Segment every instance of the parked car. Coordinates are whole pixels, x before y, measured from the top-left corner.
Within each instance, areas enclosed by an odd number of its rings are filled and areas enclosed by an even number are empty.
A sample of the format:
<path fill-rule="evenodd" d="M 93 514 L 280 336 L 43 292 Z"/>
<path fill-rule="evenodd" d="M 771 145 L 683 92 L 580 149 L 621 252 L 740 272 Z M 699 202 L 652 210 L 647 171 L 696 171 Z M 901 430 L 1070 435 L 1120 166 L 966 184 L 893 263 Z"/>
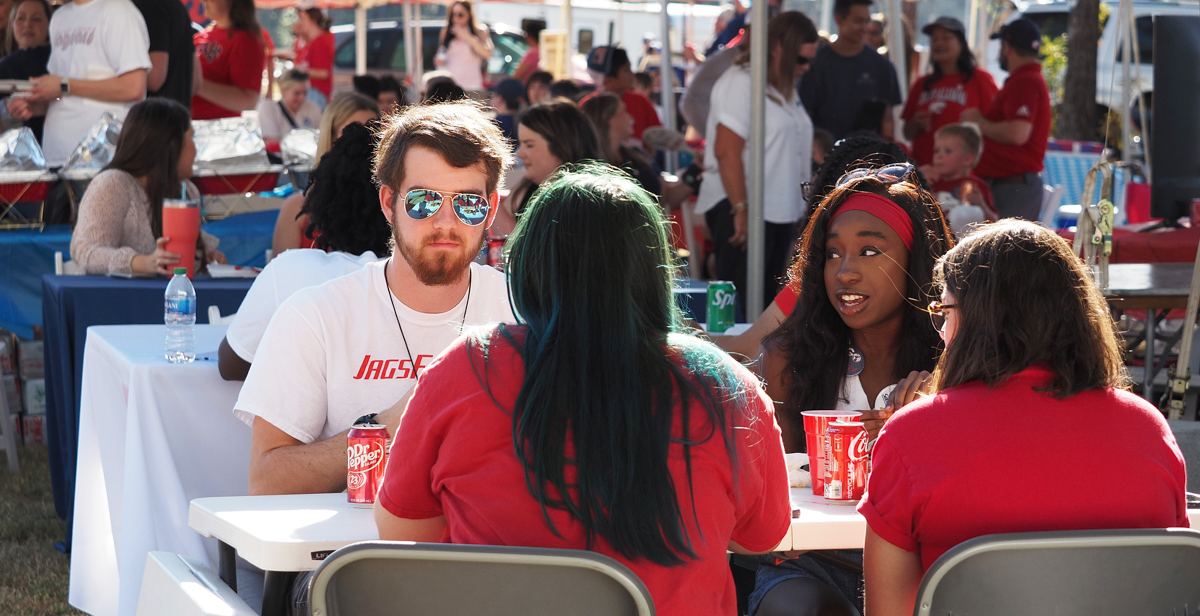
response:
<path fill-rule="evenodd" d="M 1097 103 L 1107 109 L 1121 108 L 1125 84 L 1122 66 L 1124 49 L 1118 49 L 1118 0 L 1101 0 L 1108 10 L 1107 20 L 1103 23 L 1097 58 Z M 1149 0 L 1134 0 L 1133 5 L 1138 50 L 1140 65 L 1131 65 L 1131 81 L 1138 90 L 1132 90 L 1136 97 L 1136 92 L 1149 93 L 1153 92 L 1153 19 L 1154 15 L 1197 15 L 1197 5 Z M 1068 14 L 1074 4 L 1065 2 L 1024 4 L 1019 15 L 1015 13 L 1011 18 L 1024 17 L 1036 23 L 1044 35 L 1053 39 L 1066 34 L 1068 26 Z M 993 40 L 988 53 L 988 69 L 999 79 L 1006 75 L 997 65 L 998 43 Z"/>
<path fill-rule="evenodd" d="M 405 51 L 404 28 L 397 21 L 385 21 L 368 24 L 367 36 L 367 73 L 378 75 L 391 74 L 399 77 L 408 73 Z M 494 50 L 488 61 L 486 82 L 494 82 L 513 73 L 528 48 L 523 31 L 503 24 L 489 24 Z M 334 80 L 334 89 L 350 89 L 356 66 L 355 25 L 342 25 L 331 28 L 335 35 Z M 434 59 L 438 46 L 438 37 L 445 22 L 439 20 L 422 22 L 422 46 L 424 71 L 435 70 Z"/>

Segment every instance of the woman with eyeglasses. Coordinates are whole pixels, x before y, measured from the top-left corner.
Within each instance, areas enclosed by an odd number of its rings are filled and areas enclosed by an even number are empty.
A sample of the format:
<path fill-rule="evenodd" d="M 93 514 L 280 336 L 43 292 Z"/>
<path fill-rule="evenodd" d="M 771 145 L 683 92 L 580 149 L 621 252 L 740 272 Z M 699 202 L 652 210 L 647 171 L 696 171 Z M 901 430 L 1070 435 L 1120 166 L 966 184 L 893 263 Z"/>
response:
<path fill-rule="evenodd" d="M 790 504 L 780 435 L 769 400 L 753 375 L 710 344 L 680 333 L 683 319 L 672 297 L 673 273 L 670 236 L 658 202 L 629 178 L 604 164 L 562 169 L 550 178 L 531 201 L 509 241 L 509 288 L 520 324 L 494 326 L 459 339 L 429 365 L 420 378 L 395 438 L 391 456 L 374 514 L 381 539 L 594 550 L 624 563 L 647 586 L 658 614 L 734 615 L 738 606 L 726 552 L 761 553 L 776 547 L 790 526 Z"/>
<path fill-rule="evenodd" d="M 1109 529 L 1187 527 L 1184 460 L 1161 411 L 1129 391 L 1116 330 L 1104 298 L 1067 242 L 1051 231 L 1025 221 L 1005 220 L 979 228 L 937 261 L 933 278 L 942 295 L 930 308 L 946 346 L 931 380 L 934 394 L 909 404 L 888 421 L 874 447 L 867 493 L 857 507 L 868 523 L 865 545 L 866 605 L 871 616 L 911 615 L 922 574 L 943 552 L 968 539 L 993 533 Z"/>
<path fill-rule="evenodd" d="M 791 283 L 798 292 L 798 302 L 788 318 L 764 342 L 762 369 L 768 394 L 778 403 L 777 414 L 787 452 L 806 452 L 801 411 L 834 409 L 861 411 L 869 433 L 873 439 L 891 412 L 914 398 L 916 388 L 934 367 L 940 340 L 925 310 L 932 296 L 932 266 L 954 242 L 936 200 L 921 187 L 915 167 L 908 163 L 850 171 L 816 207 L 802 237 L 791 272 Z M 764 563 L 758 569 L 755 589 L 750 598 L 751 615 L 810 614 L 861 614 L 861 552 L 852 549 L 828 552 L 810 552 L 778 564 Z"/>
<path fill-rule="evenodd" d="M 766 221 L 764 285 L 764 305 L 769 304 L 779 287 L 778 282 L 785 269 L 790 248 L 796 236 L 796 224 L 804 216 L 805 206 L 799 186 L 811 176 L 813 125 L 803 107 L 796 103 L 796 82 L 809 66 L 809 62 L 816 52 L 818 33 L 812 21 L 800 12 L 790 11 L 776 16 L 767 24 L 768 66 L 764 171 L 766 179 L 762 218 Z M 738 303 L 744 305 L 746 290 L 748 177 L 750 170 L 751 77 L 748 51 L 714 84 L 706 131 L 708 137 L 704 154 L 706 180 L 701 185 L 695 212 L 704 215 L 715 246 L 717 278 L 733 281 L 739 292 Z"/>

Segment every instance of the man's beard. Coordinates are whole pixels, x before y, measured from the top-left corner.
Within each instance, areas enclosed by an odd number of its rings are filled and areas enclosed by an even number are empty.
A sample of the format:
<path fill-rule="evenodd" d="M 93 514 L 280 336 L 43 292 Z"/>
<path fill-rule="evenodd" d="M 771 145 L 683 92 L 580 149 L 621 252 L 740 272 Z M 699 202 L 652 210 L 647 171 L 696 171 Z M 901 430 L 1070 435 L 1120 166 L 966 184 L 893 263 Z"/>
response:
<path fill-rule="evenodd" d="M 414 246 L 409 244 L 400 234 L 398 229 L 393 229 L 393 239 L 396 249 L 408 264 L 421 283 L 428 286 L 445 286 L 459 282 L 467 272 L 470 264 L 483 248 L 483 234 L 472 244 L 453 232 L 445 233 L 439 232 L 422 238 L 420 245 Z M 424 246 L 447 238 L 466 247 L 465 252 L 456 255 L 442 250 L 432 251 Z"/>
<path fill-rule="evenodd" d="M 1003 71 L 1008 72 L 1008 64 L 1007 59 L 1003 51 L 1003 47 L 1002 46 L 999 56 L 999 66 Z"/>

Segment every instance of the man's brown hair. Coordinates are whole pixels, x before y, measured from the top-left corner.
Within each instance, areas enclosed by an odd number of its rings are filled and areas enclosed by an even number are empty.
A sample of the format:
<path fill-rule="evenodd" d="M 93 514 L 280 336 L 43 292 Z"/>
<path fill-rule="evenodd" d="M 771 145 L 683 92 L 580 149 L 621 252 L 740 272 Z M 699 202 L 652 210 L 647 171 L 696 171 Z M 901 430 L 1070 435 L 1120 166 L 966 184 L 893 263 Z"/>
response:
<path fill-rule="evenodd" d="M 420 146 L 437 152 L 451 167 L 460 168 L 482 165 L 487 175 L 487 188 L 488 196 L 495 192 L 512 160 L 511 146 L 497 126 L 484 114 L 482 104 L 464 100 L 407 107 L 387 118 L 381 132 L 373 170 L 378 181 L 398 191 L 405 178 L 404 159 L 410 148 Z"/>

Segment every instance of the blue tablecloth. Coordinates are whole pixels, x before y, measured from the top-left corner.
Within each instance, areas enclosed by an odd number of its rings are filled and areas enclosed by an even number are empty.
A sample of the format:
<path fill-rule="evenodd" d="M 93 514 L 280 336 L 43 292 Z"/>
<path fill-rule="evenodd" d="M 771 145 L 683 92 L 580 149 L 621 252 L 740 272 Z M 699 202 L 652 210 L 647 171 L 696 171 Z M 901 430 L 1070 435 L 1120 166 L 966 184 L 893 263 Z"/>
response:
<path fill-rule="evenodd" d="M 69 259 L 70 226 L 47 226 L 44 231 L 30 230 L 0 231 L 0 327 L 27 339 L 33 338 L 33 326 L 42 324 L 42 276 L 54 273 L 54 252 L 62 252 L 65 259 Z M 221 239 L 220 249 L 225 253 L 231 264 L 262 267 L 265 263 L 265 250 L 270 249 L 277 209 L 239 215 L 205 224 L 204 229 Z"/>
<path fill-rule="evenodd" d="M 46 423 L 55 511 L 67 521 L 67 545 L 69 549 L 73 505 L 80 396 L 79 387 L 82 381 L 84 344 L 87 328 L 93 325 L 144 324 L 161 324 L 163 320 L 163 297 L 168 279 L 123 279 L 95 276 L 64 276 L 46 275 L 42 279 L 47 417 Z M 218 305 L 222 314 L 236 313 L 253 279 L 216 279 L 200 278 L 194 281 L 197 294 L 197 321 L 206 324 L 209 305 Z M 215 349 L 196 349 L 203 353 Z"/>

